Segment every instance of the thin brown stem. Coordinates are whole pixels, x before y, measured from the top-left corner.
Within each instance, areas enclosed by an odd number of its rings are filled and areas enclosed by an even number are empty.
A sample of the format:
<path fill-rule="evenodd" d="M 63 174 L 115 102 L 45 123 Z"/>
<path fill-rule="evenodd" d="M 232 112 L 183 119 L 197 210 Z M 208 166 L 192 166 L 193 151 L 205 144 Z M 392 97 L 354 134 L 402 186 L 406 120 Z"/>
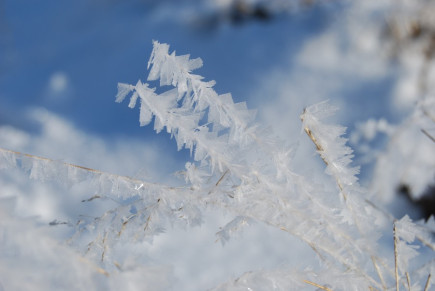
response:
<path fill-rule="evenodd" d="M 396 232 L 396 225 L 394 221 L 393 225 L 394 243 L 394 247 L 395 271 L 396 290 L 397 291 L 399 291 L 399 282 L 398 265 L 398 252 L 397 248 L 398 242 L 398 238 Z"/>
<path fill-rule="evenodd" d="M 228 174 L 229 170 L 227 169 L 216 183 L 215 186 L 218 186 L 222 181 L 227 174 Z"/>
<path fill-rule="evenodd" d="M 407 282 L 408 290 L 411 291 L 411 286 L 409 273 L 408 272 L 405 273 L 406 275 Z"/>
<path fill-rule="evenodd" d="M 312 282 L 308 280 L 304 280 L 304 283 L 306 283 L 316 287 L 322 290 L 329 291 L 333 291 L 333 290 L 325 286 L 320 285 L 316 283 Z"/>
<path fill-rule="evenodd" d="M 47 161 L 48 162 L 59 163 L 68 168 L 73 168 L 78 169 L 97 174 L 102 174 L 111 176 L 124 180 L 136 183 L 145 184 L 151 184 L 145 182 L 141 180 L 135 179 L 127 176 L 123 176 L 109 173 L 105 172 L 95 169 L 78 165 L 70 163 L 65 162 L 61 162 L 48 158 L 20 152 L 16 151 L 8 150 L 9 149 L 0 148 L 0 152 L 9 153 L 18 156 L 25 157 L 29 158 L 33 160 Z"/>
<path fill-rule="evenodd" d="M 322 146 L 317 139 L 309 127 L 304 127 L 304 130 L 309 137 L 312 141 L 316 147 L 317 151 L 320 153 L 325 151 Z M 343 195 L 343 198 L 346 202 L 347 198 L 347 194 L 343 191 L 344 188 L 342 183 L 339 177 L 335 176 L 334 177 L 342 195 Z M 320 156 L 326 165 L 329 166 L 329 162 L 326 159 L 321 153 Z M 306 113 L 306 109 L 304 109 L 304 111 L 301 117 L 302 123 L 304 120 L 304 114 Z"/>
<path fill-rule="evenodd" d="M 431 278 L 431 274 L 429 274 L 425 285 L 424 291 L 428 291 L 430 289 L 428 289 L 430 285 Z"/>
<path fill-rule="evenodd" d="M 371 259 L 375 268 L 376 271 L 381 281 L 382 286 L 385 291 L 387 289 L 385 281 L 383 277 L 380 269 L 376 261 L 376 257 L 372 256 L 371 255 Z"/>
<path fill-rule="evenodd" d="M 424 133 L 431 141 L 435 142 L 435 138 L 431 135 L 424 129 L 421 129 L 422 133 Z"/>

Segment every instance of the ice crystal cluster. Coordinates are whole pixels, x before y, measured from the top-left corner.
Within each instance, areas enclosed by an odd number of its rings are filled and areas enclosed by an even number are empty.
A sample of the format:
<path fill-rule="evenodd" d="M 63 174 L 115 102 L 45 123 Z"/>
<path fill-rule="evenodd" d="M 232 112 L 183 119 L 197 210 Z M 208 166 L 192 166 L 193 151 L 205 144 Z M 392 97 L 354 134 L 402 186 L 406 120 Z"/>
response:
<path fill-rule="evenodd" d="M 67 288 L 79 279 L 82 288 L 104 288 L 108 290 L 118 290 L 136 284 L 150 290 L 167 290 L 169 271 L 165 267 L 142 265 L 137 261 L 125 259 L 126 249 L 130 257 L 134 257 L 136 244 L 150 242 L 169 225 L 175 227 L 194 226 L 202 223 L 204 210 L 209 209 L 230 213 L 234 218 L 216 232 L 217 240 L 224 243 L 244 228 L 256 222 L 275 228 L 301 241 L 311 249 L 311 256 L 317 260 L 315 266 L 301 261 L 297 269 L 283 265 L 278 269 L 253 270 L 216 286 L 215 290 L 337 290 L 430 290 L 435 272 L 435 265 L 433 236 L 435 225 L 433 218 L 426 222 L 413 222 L 406 216 L 398 221 L 370 200 L 371 194 L 359 185 L 357 176 L 359 169 L 352 165 L 352 151 L 346 144 L 344 127 L 328 124 L 326 119 L 338 109 L 326 102 L 309 106 L 301 115 L 302 127 L 318 154 L 306 158 L 323 159 L 327 179 L 302 175 L 294 165 L 293 158 L 297 153 L 297 146 L 278 139 L 267 129 L 255 123 L 255 112 L 248 109 L 246 103 L 235 103 L 230 94 L 219 95 L 213 88 L 215 81 L 207 81 L 192 72 L 202 66 L 202 59 L 191 59 L 189 55 L 177 55 L 169 50 L 169 45 L 154 41 L 154 47 L 148 65 L 149 75 L 146 83 L 139 80 L 135 85 L 119 83 L 116 101 L 120 103 L 127 99 L 129 108 L 139 107 L 139 120 L 141 127 L 153 122 L 156 133 L 165 130 L 175 141 L 179 149 L 189 149 L 193 160 L 186 162 L 184 170 L 179 172 L 186 182 L 185 186 L 171 187 L 107 173 L 75 165 L 7 150 L 0 150 L 0 169 L 21 169 L 37 180 L 51 179 L 76 185 L 86 182 L 94 193 L 84 198 L 82 204 L 89 205 L 88 215 L 78 215 L 75 221 L 54 220 L 50 224 L 58 226 L 68 225 L 70 230 L 69 239 L 62 243 L 50 241 L 40 232 L 31 229 L 28 219 L 15 218 L 8 206 L 11 201 L 1 201 L 2 208 L 0 224 L 0 273 L 6 290 L 15 290 L 23 282 L 7 281 L 7 274 L 18 271 L 13 268 L 14 260 L 31 260 L 59 272 L 47 288 Z M 20 270 L 30 283 L 45 284 L 38 278 L 47 275 L 43 268 L 30 276 L 31 270 Z M 34 241 L 30 247 L 42 249 L 39 255 L 27 255 L 29 241 Z M 386 251 L 381 240 L 389 242 L 391 251 Z M 68 273 L 67 280 L 62 279 L 61 273 Z M 15 227 L 21 227 L 23 232 L 14 232 Z M 160 88 L 153 87 L 157 80 Z"/>

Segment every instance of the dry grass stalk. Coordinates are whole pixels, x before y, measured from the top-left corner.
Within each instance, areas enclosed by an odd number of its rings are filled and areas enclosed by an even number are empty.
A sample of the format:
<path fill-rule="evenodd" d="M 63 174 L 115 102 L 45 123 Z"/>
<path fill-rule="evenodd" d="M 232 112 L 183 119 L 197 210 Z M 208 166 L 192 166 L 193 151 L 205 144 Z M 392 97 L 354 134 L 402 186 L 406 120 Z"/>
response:
<path fill-rule="evenodd" d="M 430 284 L 431 276 L 431 274 L 429 274 L 425 285 L 424 291 L 428 291 L 430 289 L 428 289 Z"/>
<path fill-rule="evenodd" d="M 358 230 L 362 235 L 363 233 L 359 225 L 358 219 L 357 218 L 354 213 L 354 211 L 351 206 L 347 202 L 347 194 L 344 190 L 344 188 L 343 184 L 338 176 L 334 175 L 334 179 L 335 179 L 346 206 L 350 211 L 355 222 L 355 224 Z M 310 128 L 304 126 L 304 130 L 308 136 L 314 144 L 315 145 L 318 152 L 325 152 L 324 148 L 321 145 Z M 329 167 L 329 163 L 326 159 L 321 153 L 320 156 L 325 164 Z M 375 283 L 377 283 L 369 276 L 363 272 L 362 273 L 363 275 L 371 281 Z M 300 117 L 302 122 L 304 122 L 304 116 L 306 112 L 306 109 L 305 109 Z M 348 267 L 350 267 L 345 263 L 343 264 Z M 375 265 L 375 267 L 378 271 L 378 267 Z M 385 286 L 384 282 L 382 282 L 384 287 Z M 376 263 L 373 261 L 374 264 Z"/>
<path fill-rule="evenodd" d="M 406 274 L 407 283 L 408 287 L 408 290 L 411 291 L 410 277 L 408 272 L 404 273 Z"/>
<path fill-rule="evenodd" d="M 421 129 L 422 133 L 424 133 L 430 140 L 431 138 L 431 141 L 435 142 L 435 138 L 431 135 L 424 129 Z"/>
<path fill-rule="evenodd" d="M 315 137 L 312 132 L 309 128 L 305 127 L 304 130 L 315 145 L 318 152 L 324 152 L 324 150 Z M 343 187 L 341 182 L 338 177 L 334 177 L 340 190 L 341 191 L 345 201 L 346 201 L 347 197 L 346 193 L 343 192 Z M 320 155 L 322 159 L 327 166 L 329 165 L 328 161 L 321 155 Z M 303 117 L 302 120 L 303 122 Z"/>
<path fill-rule="evenodd" d="M 111 274 L 102 268 L 94 265 L 94 264 L 83 257 L 79 257 L 79 260 L 84 263 L 90 266 L 99 273 L 107 277 L 111 276 L 109 275 Z"/>
<path fill-rule="evenodd" d="M 107 246 L 106 242 L 108 234 L 106 231 L 103 239 L 102 242 L 103 247 L 103 251 L 101 255 L 101 261 L 103 262 L 105 258 L 105 254 L 107 249 Z"/>
<path fill-rule="evenodd" d="M 215 186 L 218 186 L 223 180 L 228 173 L 230 171 L 227 169 L 216 183 Z"/>
<path fill-rule="evenodd" d="M 376 271 L 380 279 L 382 284 L 383 290 L 386 290 L 387 288 L 385 281 L 382 275 L 382 273 L 376 261 L 376 257 L 372 256 L 371 255 L 371 259 L 375 268 Z"/>
<path fill-rule="evenodd" d="M 0 148 L 0 152 L 9 153 L 11 153 L 17 156 L 22 156 L 35 160 L 46 161 L 51 162 L 55 162 L 59 163 L 68 168 L 74 168 L 83 170 L 97 174 L 102 174 L 112 176 L 117 178 L 120 179 L 137 183 L 149 184 L 146 182 L 126 176 L 124 176 L 113 174 L 90 168 L 78 165 L 65 162 L 60 162 L 49 158 L 33 155 L 10 150 L 2 148 Z M 94 198 L 98 198 L 100 197 L 96 197 Z"/>
<path fill-rule="evenodd" d="M 429 242 L 423 238 L 419 236 L 416 236 L 417 240 L 418 240 L 424 245 L 434 251 L 435 251 L 435 249 L 434 245 Z"/>
<path fill-rule="evenodd" d="M 318 288 L 322 290 L 329 291 L 333 291 L 333 290 L 325 286 L 320 285 L 316 283 L 312 282 L 308 280 L 304 280 L 305 283 L 309 284 Z"/>
<path fill-rule="evenodd" d="M 134 214 L 132 215 L 125 220 L 122 224 L 120 231 L 118 233 L 118 237 L 120 237 L 122 233 L 125 229 L 127 224 L 130 220 L 131 219 L 137 215 Z"/>
<path fill-rule="evenodd" d="M 396 291 L 399 291 L 399 282 L 398 265 L 398 249 L 397 251 L 398 238 L 396 234 L 396 225 L 394 221 L 393 225 L 394 243 L 394 249 L 395 267 L 395 273 L 396 287 Z"/>
<path fill-rule="evenodd" d="M 150 214 L 147 219 L 144 227 L 144 231 L 146 231 L 148 229 L 151 219 L 151 214 Z"/>

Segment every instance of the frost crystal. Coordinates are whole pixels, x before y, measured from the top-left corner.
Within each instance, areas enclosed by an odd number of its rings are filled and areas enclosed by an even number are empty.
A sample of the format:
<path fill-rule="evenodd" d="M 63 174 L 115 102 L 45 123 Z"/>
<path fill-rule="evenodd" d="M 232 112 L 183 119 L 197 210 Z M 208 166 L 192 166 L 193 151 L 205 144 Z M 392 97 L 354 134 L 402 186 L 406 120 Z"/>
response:
<path fill-rule="evenodd" d="M 346 145 L 347 140 L 341 136 L 345 133 L 346 128 L 341 126 L 330 125 L 322 123 L 322 120 L 334 114 L 339 109 L 326 102 L 322 102 L 306 108 L 304 112 L 301 116 L 303 123 L 303 128 L 316 146 L 319 153 L 327 166 L 326 173 L 336 178 L 339 187 L 342 190 L 347 187 L 357 185 L 358 178 L 356 176 L 359 172 L 359 167 L 349 167 L 352 161 L 353 156 L 352 154 L 353 150 Z"/>

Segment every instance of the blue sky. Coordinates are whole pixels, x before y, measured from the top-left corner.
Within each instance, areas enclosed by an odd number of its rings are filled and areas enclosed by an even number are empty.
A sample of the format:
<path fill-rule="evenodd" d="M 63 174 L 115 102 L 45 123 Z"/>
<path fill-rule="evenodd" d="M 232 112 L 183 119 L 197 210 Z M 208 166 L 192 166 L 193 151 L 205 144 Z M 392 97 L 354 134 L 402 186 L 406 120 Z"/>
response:
<path fill-rule="evenodd" d="M 221 93 L 231 92 L 236 101 L 249 101 L 257 83 L 266 77 L 271 67 L 288 66 L 279 61 L 289 52 L 297 52 L 307 37 L 323 30 L 330 19 L 332 8 L 317 7 L 292 15 L 279 15 L 267 22 L 250 21 L 239 25 L 232 25 L 225 20 L 210 29 L 199 28 L 190 22 L 209 13 L 193 4 L 177 4 L 172 1 L 162 1 L 160 5 L 150 1 L 76 1 L 72 3 L 65 1 L 46 1 L 42 3 L 23 1 L 6 1 L 3 8 L 4 20 L 3 29 L 5 38 L 0 61 L 2 65 L 1 83 L 2 107 L 5 116 L 12 115 L 7 122 L 18 122 L 10 112 L 21 111 L 33 106 L 42 106 L 71 120 L 80 128 L 100 134 L 139 134 L 135 126 L 137 117 L 113 102 L 117 82 L 134 82 L 139 78 L 146 78 L 146 63 L 151 52 L 153 39 L 168 43 L 180 54 L 190 53 L 193 57 L 201 57 L 205 65 L 198 73 L 217 82 L 216 90 Z M 49 92 L 50 79 L 57 73 L 61 73 L 69 83 L 63 95 Z M 140 130 L 149 133 L 149 129 Z"/>
<path fill-rule="evenodd" d="M 156 143 L 167 150 L 167 154 L 182 162 L 188 158 L 187 154 L 175 153 L 175 143 L 171 142 L 166 134 L 155 135 L 151 126 L 139 129 L 137 113 L 114 102 L 118 82 L 134 83 L 139 79 L 147 79 L 146 65 L 152 48 L 152 40 L 169 43 L 178 54 L 190 54 L 203 59 L 204 65 L 197 73 L 218 83 L 215 88 L 219 94 L 231 92 L 235 101 L 247 101 L 249 108 L 258 109 L 260 118 L 265 123 L 277 128 L 277 133 L 287 139 L 299 126 L 298 121 L 272 120 L 265 117 L 263 108 L 287 109 L 296 119 L 306 105 L 327 99 L 339 103 L 356 104 L 362 109 L 355 112 L 351 118 L 342 111 L 340 121 L 351 127 L 355 121 L 388 114 L 388 106 L 383 106 L 388 100 L 390 77 L 384 75 L 374 80 L 365 80 L 348 74 L 340 86 L 331 93 L 323 88 L 332 74 L 331 82 L 337 82 L 337 78 L 343 79 L 343 74 L 326 71 L 315 75 L 313 81 L 318 89 L 306 96 L 299 76 L 306 74 L 310 78 L 314 69 L 300 64 L 297 59 L 307 42 L 331 28 L 346 8 L 345 2 L 315 5 L 295 10 L 289 13 L 277 13 L 268 21 L 250 20 L 235 25 L 225 18 L 205 28 L 197 23 L 209 23 L 223 12 L 206 1 L 74 1 L 46 1 L 42 3 L 23 1 L 3 1 L 3 29 L 5 38 L 1 50 L 0 99 L 1 121 L 30 132 L 38 131 L 38 127 L 28 116 L 28 111 L 36 107 L 42 107 L 72 123 L 79 129 L 106 140 L 111 144 L 113 138 L 132 137 L 142 139 L 147 142 Z M 349 46 L 346 36 L 340 36 L 341 46 Z M 284 92 L 288 90 L 294 91 L 293 96 Z M 279 80 L 280 84 L 270 84 L 274 80 Z M 280 129 L 289 126 L 293 131 Z M 34 154 L 49 155 L 46 151 Z M 65 152 L 65 159 L 73 159 Z M 282 89 L 288 83 L 292 88 Z"/>

